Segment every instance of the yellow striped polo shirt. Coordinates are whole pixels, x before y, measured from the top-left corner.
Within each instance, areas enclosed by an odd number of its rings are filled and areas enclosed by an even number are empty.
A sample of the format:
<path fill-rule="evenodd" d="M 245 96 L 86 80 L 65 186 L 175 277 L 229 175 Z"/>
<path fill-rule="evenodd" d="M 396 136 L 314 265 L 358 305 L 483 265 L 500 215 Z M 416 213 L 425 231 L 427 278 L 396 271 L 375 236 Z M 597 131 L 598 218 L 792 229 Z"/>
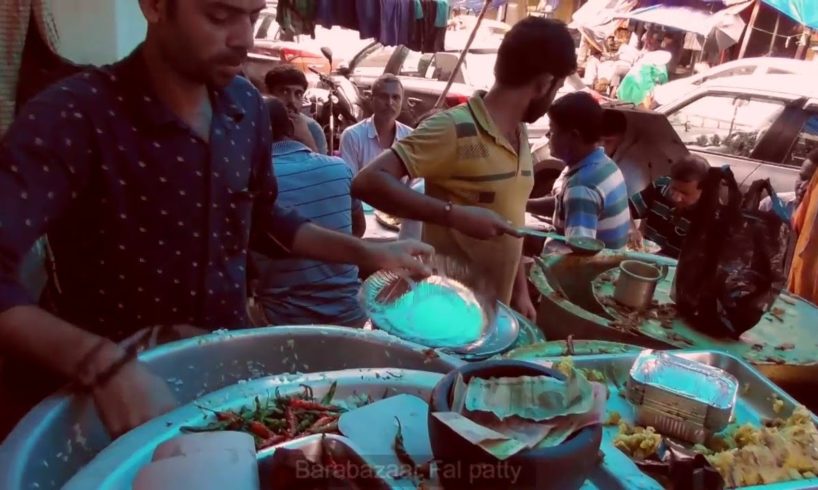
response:
<path fill-rule="evenodd" d="M 425 179 L 426 195 L 459 205 L 478 206 L 491 209 L 509 220 L 516 226 L 524 226 L 526 202 L 533 187 L 533 162 L 524 124 L 520 126 L 520 148 L 516 151 L 492 120 L 480 95 L 474 95 L 467 103 L 431 117 L 410 135 L 394 145 L 392 149 L 402 161 L 411 177 Z M 423 240 L 436 248 L 437 253 L 453 256 L 481 269 L 494 286 L 499 298 L 506 303 L 510 302 L 513 285 L 522 250 L 522 240 L 511 236 L 502 236 L 487 240 L 476 240 L 449 228 L 431 224 L 424 224 Z"/>

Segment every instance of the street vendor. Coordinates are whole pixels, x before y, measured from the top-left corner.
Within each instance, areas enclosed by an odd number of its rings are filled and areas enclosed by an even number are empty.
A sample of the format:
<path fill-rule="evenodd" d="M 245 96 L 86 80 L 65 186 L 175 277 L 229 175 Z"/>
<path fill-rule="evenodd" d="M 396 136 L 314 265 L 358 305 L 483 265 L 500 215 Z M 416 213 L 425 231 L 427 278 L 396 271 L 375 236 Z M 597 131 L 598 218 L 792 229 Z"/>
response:
<path fill-rule="evenodd" d="M 633 247 L 638 250 L 642 248 L 643 236 L 661 246 L 661 254 L 674 258 L 678 258 L 688 232 L 695 207 L 701 196 L 703 183 L 707 176 L 710 165 L 704 158 L 690 154 L 672 163 L 669 176 L 660 177 L 645 189 L 631 197 L 629 205 L 633 220 L 645 220 L 641 225 L 633 223 L 630 240 Z M 645 231 L 639 231 L 640 226 Z"/>
<path fill-rule="evenodd" d="M 427 272 L 415 256 L 430 254 L 431 246 L 415 242 L 374 244 L 309 223 L 295 212 L 276 206 L 277 187 L 270 163 L 272 140 L 269 118 L 259 93 L 244 79 L 236 76 L 253 42 L 253 26 L 265 0 L 222 0 L 218 2 L 141 0 L 140 5 L 148 24 L 146 41 L 122 62 L 76 75 L 48 88 L 24 106 L 0 144 L 0 354 L 5 358 L 0 386 L 0 439 L 20 415 L 65 380 L 92 396 L 107 431 L 116 436 L 168 410 L 175 403 L 166 384 L 135 359 L 135 349 L 124 349 L 116 342 L 147 326 L 184 324 L 209 329 L 246 326 L 246 267 L 248 246 L 269 255 L 291 253 L 328 262 L 346 262 L 369 268 L 406 268 L 421 273 Z M 55 259 L 49 286 L 54 303 L 39 307 L 18 281 L 18 264 L 36 240 L 46 232 Z"/>
<path fill-rule="evenodd" d="M 526 278 L 521 264 L 522 240 L 516 236 L 516 228 L 524 225 L 526 203 L 533 187 L 532 160 L 524 123 L 537 121 L 547 111 L 565 77 L 576 70 L 573 40 L 565 25 L 557 21 L 528 17 L 515 25 L 505 36 L 499 49 L 494 70 L 496 82 L 488 92 L 475 94 L 467 103 L 429 118 L 410 135 L 379 156 L 357 176 L 353 183 L 353 195 L 361 198 L 376 208 L 394 215 L 425 222 L 422 238 L 440 253 L 455 257 L 483 272 L 500 299 L 531 319 L 536 315 L 528 292 Z M 425 179 L 425 194 L 412 191 L 400 181 L 407 176 Z"/>

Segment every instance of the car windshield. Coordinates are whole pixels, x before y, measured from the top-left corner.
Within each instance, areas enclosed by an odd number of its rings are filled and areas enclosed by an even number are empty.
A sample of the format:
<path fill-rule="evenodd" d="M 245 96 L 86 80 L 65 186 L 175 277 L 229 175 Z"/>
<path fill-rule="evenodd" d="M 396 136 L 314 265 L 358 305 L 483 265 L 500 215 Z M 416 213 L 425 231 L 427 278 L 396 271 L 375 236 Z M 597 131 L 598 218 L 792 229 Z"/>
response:
<path fill-rule="evenodd" d="M 496 53 L 481 54 L 469 53 L 466 58 L 466 62 L 468 73 L 468 78 L 471 84 L 476 87 L 482 89 L 488 89 L 494 84 L 494 66 L 497 55 Z"/>

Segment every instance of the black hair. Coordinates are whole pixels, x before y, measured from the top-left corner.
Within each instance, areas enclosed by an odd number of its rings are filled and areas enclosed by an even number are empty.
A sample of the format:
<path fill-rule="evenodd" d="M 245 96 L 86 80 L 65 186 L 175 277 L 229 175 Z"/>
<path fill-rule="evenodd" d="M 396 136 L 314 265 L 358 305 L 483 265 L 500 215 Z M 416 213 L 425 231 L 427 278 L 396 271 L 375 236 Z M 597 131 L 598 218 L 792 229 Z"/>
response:
<path fill-rule="evenodd" d="M 696 182 L 703 183 L 706 179 L 710 170 L 710 166 L 706 159 L 697 155 L 689 154 L 679 159 L 671 165 L 670 172 L 671 179 L 686 182 Z"/>
<path fill-rule="evenodd" d="M 305 91 L 308 86 L 307 78 L 304 73 L 299 70 L 294 66 L 290 64 L 282 64 L 274 67 L 265 75 L 265 85 L 269 91 L 273 91 L 275 87 L 286 85 L 300 85 Z"/>
<path fill-rule="evenodd" d="M 373 95 L 376 91 L 380 90 L 383 85 L 390 84 L 397 84 L 401 89 L 402 92 L 404 88 L 400 79 L 396 75 L 389 73 L 384 73 L 378 77 L 375 81 L 372 86 L 372 91 Z"/>
<path fill-rule="evenodd" d="M 578 132 L 585 143 L 595 143 L 599 141 L 602 132 L 603 110 L 597 101 L 587 92 L 574 92 L 557 99 L 551 106 L 548 112 L 549 118 L 562 130 L 573 130 Z"/>
<path fill-rule="evenodd" d="M 627 118 L 621 111 L 610 109 L 604 109 L 602 115 L 601 136 L 610 136 L 621 135 L 625 133 L 627 129 Z"/>
<path fill-rule="evenodd" d="M 527 17 L 516 24 L 504 37 L 499 48 L 494 69 L 495 77 L 498 83 L 511 87 L 520 87 L 532 81 L 535 77 L 545 74 L 550 74 L 557 78 L 564 78 L 576 71 L 577 65 L 574 42 L 565 24 L 557 20 L 534 17 Z"/>
<path fill-rule="evenodd" d="M 268 112 L 272 130 L 273 139 L 276 140 L 292 137 L 293 133 L 293 127 L 286 106 L 281 101 L 274 97 L 270 97 L 265 100 L 265 105 Z"/>

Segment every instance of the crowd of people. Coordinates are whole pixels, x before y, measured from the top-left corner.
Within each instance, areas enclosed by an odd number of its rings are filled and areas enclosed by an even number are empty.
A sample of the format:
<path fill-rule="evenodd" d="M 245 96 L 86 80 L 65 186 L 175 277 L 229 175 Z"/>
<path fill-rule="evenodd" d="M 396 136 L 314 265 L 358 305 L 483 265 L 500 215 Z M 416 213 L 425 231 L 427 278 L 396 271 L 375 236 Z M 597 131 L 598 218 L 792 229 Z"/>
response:
<path fill-rule="evenodd" d="M 322 127 L 300 111 L 307 80 L 302 72 L 285 64 L 271 71 L 264 79 L 273 98 L 267 101 L 238 73 L 252 42 L 252 26 L 265 1 L 234 2 L 215 19 L 208 3 L 140 1 L 148 25 L 146 40 L 129 56 L 116 64 L 90 70 L 57 83 L 26 104 L 0 144 L 0 353 L 6 361 L 0 370 L 0 435 L 31 406 L 65 381 L 93 398 L 108 430 L 115 436 L 173 406 L 171 391 L 136 359 L 136 348 L 147 327 L 170 326 L 180 335 L 195 335 L 211 329 L 249 327 L 248 297 L 253 297 L 262 311 L 261 324 L 334 324 L 360 327 L 366 319 L 356 300 L 361 274 L 383 268 L 402 268 L 421 275 L 429 272 L 421 259 L 434 253 L 449 255 L 480 270 L 499 298 L 530 319 L 536 318 L 523 263 L 520 232 L 527 210 L 550 215 L 560 235 L 596 237 L 612 248 L 624 248 L 641 218 L 646 237 L 659 243 L 668 255 L 678 254 L 686 227 L 685 209 L 695 204 L 708 163 L 695 156 L 677 161 L 670 174 L 635 196 L 629 196 L 622 173 L 610 157 L 621 140 L 623 122 L 582 91 L 553 101 L 565 78 L 578 69 L 573 40 L 564 23 L 532 17 L 517 23 L 504 38 L 497 54 L 494 85 L 458 107 L 425 115 L 414 130 L 396 121 L 404 100 L 400 80 L 384 75 L 372 87 L 373 116 L 343 131 L 339 157 L 329 155 Z M 549 197 L 530 201 L 535 172 L 525 126 L 548 113 L 551 123 L 551 153 L 567 164 Z M 366 224 L 362 202 L 409 222 L 422 223 L 417 240 L 378 243 L 362 240 Z M 52 266 L 47 294 L 33 299 L 17 277 L 19 264 L 35 242 L 47 234 Z M 802 191 L 802 229 L 812 229 L 818 194 Z M 804 278 L 814 264 L 798 268 Z"/>

